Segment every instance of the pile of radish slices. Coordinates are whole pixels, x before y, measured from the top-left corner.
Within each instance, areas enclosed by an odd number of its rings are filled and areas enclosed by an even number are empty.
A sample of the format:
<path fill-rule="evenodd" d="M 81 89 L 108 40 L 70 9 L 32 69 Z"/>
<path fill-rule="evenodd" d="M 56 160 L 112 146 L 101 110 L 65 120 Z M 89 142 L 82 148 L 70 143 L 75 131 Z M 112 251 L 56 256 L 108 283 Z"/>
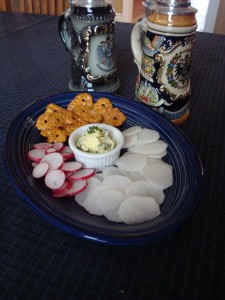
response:
<path fill-rule="evenodd" d="M 57 143 L 53 144 L 49 143 L 38 143 L 33 145 L 33 147 L 28 153 L 28 157 L 32 162 L 33 169 L 32 174 L 34 178 L 39 178 L 44 177 L 45 185 L 53 191 L 53 196 L 56 197 L 73 196 L 77 194 L 82 192 L 87 186 L 87 182 L 86 180 L 95 174 L 95 170 L 91 168 L 82 169 L 82 163 L 71 160 L 74 159 L 74 155 L 72 151 L 69 146 L 66 146 L 62 143 Z"/>
<path fill-rule="evenodd" d="M 152 219 L 160 215 L 160 206 L 164 201 L 165 196 L 164 191 L 173 184 L 173 167 L 162 160 L 167 153 L 168 144 L 161 140 L 158 132 L 154 130 L 143 128 L 139 126 L 134 126 L 123 131 L 125 153 L 116 161 L 115 166 L 106 166 L 101 173 L 96 173 L 94 169 L 88 168 L 82 168 L 82 164 L 75 161 L 71 149 L 61 143 L 52 144 L 46 143 L 35 144 L 28 154 L 28 158 L 33 161 L 33 176 L 36 178 L 44 177 L 45 183 L 48 188 L 52 189 L 54 197 L 72 196 L 75 195 L 75 200 L 78 204 L 86 209 L 89 213 L 100 216 L 104 216 L 109 220 L 115 222 L 123 222 L 127 224 L 138 224 Z"/>

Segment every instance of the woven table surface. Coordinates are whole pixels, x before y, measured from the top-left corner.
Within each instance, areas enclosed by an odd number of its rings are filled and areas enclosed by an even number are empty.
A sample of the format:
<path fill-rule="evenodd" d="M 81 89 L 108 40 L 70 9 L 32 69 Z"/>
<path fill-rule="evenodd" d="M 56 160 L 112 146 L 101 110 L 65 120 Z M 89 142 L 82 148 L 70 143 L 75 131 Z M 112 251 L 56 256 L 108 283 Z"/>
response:
<path fill-rule="evenodd" d="M 225 36 L 198 32 L 192 58 L 191 78 L 192 94 L 189 120 L 180 127 L 192 143 L 201 158 L 204 171 L 203 188 L 201 197 L 197 210 L 176 232 L 161 240 L 148 244 L 136 246 L 115 246 L 102 244 L 80 238 L 69 234 L 42 219 L 26 204 L 13 187 L 7 177 L 1 159 L 0 180 L 0 194 L 0 296 L 0 300 L 29 299 L 35 300 L 62 299 L 90 300 L 105 299 L 125 299 L 129 300 L 148 299 L 195 300 L 206 299 L 225 300 L 225 133 Z M 50 95 L 67 92 L 70 75 L 70 54 L 66 51 L 60 40 L 57 27 L 58 17 L 0 13 L 0 97 L 1 101 L 0 118 L 0 136 L 3 137 L 13 118 L 28 105 L 34 101 Z M 116 40 L 117 62 L 121 84 L 120 94 L 134 100 L 135 81 L 138 71 L 133 61 L 130 44 L 130 37 L 133 24 L 117 23 L 116 32 Z M 1 149 L 3 144 L 3 139 L 1 139 Z"/>

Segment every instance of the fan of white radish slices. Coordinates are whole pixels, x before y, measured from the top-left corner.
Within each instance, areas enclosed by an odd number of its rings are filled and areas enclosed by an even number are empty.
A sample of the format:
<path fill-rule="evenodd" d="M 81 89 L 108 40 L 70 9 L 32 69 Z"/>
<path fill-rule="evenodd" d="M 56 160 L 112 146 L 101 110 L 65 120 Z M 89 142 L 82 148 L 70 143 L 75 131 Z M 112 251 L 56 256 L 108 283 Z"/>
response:
<path fill-rule="evenodd" d="M 138 224 L 152 219 L 160 215 L 160 206 L 164 201 L 165 196 L 164 191 L 173 184 L 173 167 L 162 160 L 167 153 L 167 149 L 168 145 L 161 139 L 159 133 L 154 130 L 143 128 L 139 126 L 134 126 L 123 131 L 124 139 L 123 149 L 128 150 L 116 161 L 115 166 L 106 166 L 101 173 L 97 173 L 93 168 L 82 168 L 82 164 L 74 160 L 74 155 L 70 148 L 62 143 L 41 143 L 35 144 L 28 154 L 28 158 L 32 161 L 33 169 L 33 177 L 38 178 L 43 177 L 47 187 L 52 189 L 54 197 L 75 196 L 75 201 L 90 213 L 96 215 L 105 217 L 109 220 L 115 222 L 123 222 L 127 224 Z"/>

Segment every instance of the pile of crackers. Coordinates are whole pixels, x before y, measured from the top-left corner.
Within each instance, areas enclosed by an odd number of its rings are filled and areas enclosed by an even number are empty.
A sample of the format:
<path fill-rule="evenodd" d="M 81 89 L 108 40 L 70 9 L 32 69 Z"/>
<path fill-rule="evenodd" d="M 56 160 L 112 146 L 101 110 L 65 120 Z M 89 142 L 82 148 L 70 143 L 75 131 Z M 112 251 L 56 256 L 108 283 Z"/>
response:
<path fill-rule="evenodd" d="M 120 126 L 125 122 L 126 118 L 123 112 L 121 112 L 119 108 L 114 107 L 111 101 L 107 98 L 100 98 L 94 103 L 92 95 L 88 93 L 80 93 L 68 104 L 67 108 L 63 108 L 53 103 L 48 104 L 43 114 L 39 116 L 35 124 L 41 135 L 47 138 L 48 143 L 65 142 L 72 132 L 79 127 L 87 124 L 98 123 L 103 123 L 111 125 L 116 127 Z"/>

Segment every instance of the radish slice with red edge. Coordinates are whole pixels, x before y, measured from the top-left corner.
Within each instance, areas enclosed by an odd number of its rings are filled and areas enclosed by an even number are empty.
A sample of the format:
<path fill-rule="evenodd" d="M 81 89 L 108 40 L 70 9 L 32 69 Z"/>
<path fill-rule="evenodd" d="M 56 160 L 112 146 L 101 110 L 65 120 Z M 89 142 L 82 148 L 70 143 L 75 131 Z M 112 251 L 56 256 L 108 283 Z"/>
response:
<path fill-rule="evenodd" d="M 36 165 L 33 170 L 32 174 L 34 178 L 40 178 L 46 175 L 48 171 L 49 167 L 50 166 L 46 163 L 40 163 Z"/>
<path fill-rule="evenodd" d="M 73 172 L 65 172 L 66 179 L 70 177 L 72 174 L 73 176 Z"/>
<path fill-rule="evenodd" d="M 45 154 L 45 149 L 33 149 L 29 151 L 28 154 L 28 159 L 32 161 L 39 162 L 45 157 L 46 153 Z"/>
<path fill-rule="evenodd" d="M 64 147 L 64 144 L 61 142 L 57 142 L 59 143 L 55 143 L 51 146 L 58 151 L 62 151 Z"/>
<path fill-rule="evenodd" d="M 67 173 L 68 172 L 74 172 L 80 170 L 82 167 L 82 163 L 73 161 L 69 162 L 65 162 L 62 167 L 61 170 Z"/>
<path fill-rule="evenodd" d="M 68 191 L 70 190 L 73 185 L 73 182 L 72 181 L 66 180 L 62 186 L 62 187 L 56 190 L 53 190 L 53 197 L 61 197 L 66 196 Z"/>
<path fill-rule="evenodd" d="M 49 149 L 48 147 L 45 151 L 46 154 L 49 154 L 57 151 L 55 148 L 51 147 Z"/>
<path fill-rule="evenodd" d="M 87 179 L 95 175 L 95 169 L 89 168 L 85 168 L 87 169 L 83 169 L 73 173 L 73 175 L 68 178 L 71 180 L 82 180 Z"/>
<path fill-rule="evenodd" d="M 73 196 L 78 194 L 85 190 L 85 189 L 87 186 L 87 181 L 85 180 L 77 180 L 79 181 L 74 181 L 72 187 L 68 190 L 66 195 L 69 196 Z"/>
<path fill-rule="evenodd" d="M 55 153 L 51 153 L 46 155 L 41 161 L 42 162 L 40 163 L 45 162 L 49 164 L 49 171 L 50 171 L 61 168 L 63 165 L 64 161 L 63 157 L 60 153 L 56 152 Z"/>
<path fill-rule="evenodd" d="M 60 152 L 62 155 L 65 161 L 66 161 L 70 160 L 74 158 L 74 154 L 70 147 L 68 146 L 64 146 L 64 147 Z"/>
<path fill-rule="evenodd" d="M 58 198 L 60 198 L 66 196 L 67 192 L 67 190 L 63 188 L 59 188 L 61 189 L 57 189 L 57 190 L 53 192 L 53 197 Z"/>
<path fill-rule="evenodd" d="M 31 164 L 33 168 L 37 166 L 39 163 L 34 161 L 34 162 L 31 163 Z M 71 173 L 71 175 L 72 175 L 72 174 Z"/>
<path fill-rule="evenodd" d="M 52 145 L 51 143 L 40 142 L 42 143 L 37 143 L 33 145 L 33 148 L 38 149 L 47 149 L 53 146 Z"/>
<path fill-rule="evenodd" d="M 65 173 L 63 171 L 59 170 L 53 170 L 49 172 L 48 172 L 46 176 L 45 177 L 45 183 L 48 188 L 52 189 L 52 190 L 61 188 L 63 185 L 65 181 Z"/>

